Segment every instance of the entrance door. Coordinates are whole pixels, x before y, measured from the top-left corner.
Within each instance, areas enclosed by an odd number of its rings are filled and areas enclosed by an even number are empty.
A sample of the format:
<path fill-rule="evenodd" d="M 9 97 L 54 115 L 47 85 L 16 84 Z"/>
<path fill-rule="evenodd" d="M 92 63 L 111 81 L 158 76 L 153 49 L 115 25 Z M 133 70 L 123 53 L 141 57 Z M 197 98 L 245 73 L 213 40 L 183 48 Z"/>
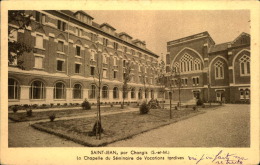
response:
<path fill-rule="evenodd" d="M 193 91 L 194 98 L 199 99 L 200 99 L 200 92 L 198 91 Z"/>
<path fill-rule="evenodd" d="M 216 91 L 216 101 L 220 102 L 224 102 L 225 100 L 224 91 Z"/>

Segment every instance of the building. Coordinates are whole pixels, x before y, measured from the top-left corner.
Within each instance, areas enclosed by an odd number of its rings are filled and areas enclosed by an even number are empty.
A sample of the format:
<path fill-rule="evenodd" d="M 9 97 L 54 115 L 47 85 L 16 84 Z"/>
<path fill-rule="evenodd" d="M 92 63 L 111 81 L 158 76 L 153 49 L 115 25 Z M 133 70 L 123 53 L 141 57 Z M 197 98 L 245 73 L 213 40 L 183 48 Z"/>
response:
<path fill-rule="evenodd" d="M 95 19 L 83 11 L 74 12 L 67 10 L 49 10 L 45 11 L 25 11 L 27 15 L 32 14 L 32 24 L 25 30 L 12 31 L 13 40 L 23 42 L 31 46 L 33 49 L 30 53 L 26 53 L 17 59 L 24 61 L 23 65 L 26 70 L 17 69 L 17 60 L 9 64 L 8 71 L 8 97 L 9 105 L 24 104 L 55 104 L 82 103 L 84 99 L 95 102 L 97 97 L 97 71 L 100 70 L 102 75 L 101 98 L 101 102 L 113 103 L 122 101 L 122 88 L 125 64 L 129 62 L 133 64 L 131 81 L 129 83 L 129 91 L 126 97 L 126 101 L 131 102 L 146 98 L 150 99 L 157 96 L 155 81 L 156 69 L 159 56 L 152 52 L 146 48 L 146 42 L 138 39 L 134 39 L 128 34 L 124 32 L 117 33 L 115 28 L 107 23 L 99 24 L 93 21 Z M 9 28 L 18 29 L 19 26 L 13 22 L 9 22 Z M 144 78 L 146 82 L 146 87 L 142 84 Z"/>
<path fill-rule="evenodd" d="M 205 102 L 209 101 L 214 102 L 227 102 L 231 103 L 250 102 L 250 35 L 246 33 L 242 33 L 232 41 L 226 43 L 216 44 L 207 31 L 190 36 L 167 42 L 166 69 L 169 76 L 172 68 L 179 71 L 181 88 L 181 101 L 188 102 L 195 99 L 194 98 L 203 100 Z M 171 82 L 174 93 L 173 94 L 173 100 L 178 100 L 178 80 L 171 75 L 169 82 Z M 168 89 L 168 95 L 171 94 L 172 90 Z"/>

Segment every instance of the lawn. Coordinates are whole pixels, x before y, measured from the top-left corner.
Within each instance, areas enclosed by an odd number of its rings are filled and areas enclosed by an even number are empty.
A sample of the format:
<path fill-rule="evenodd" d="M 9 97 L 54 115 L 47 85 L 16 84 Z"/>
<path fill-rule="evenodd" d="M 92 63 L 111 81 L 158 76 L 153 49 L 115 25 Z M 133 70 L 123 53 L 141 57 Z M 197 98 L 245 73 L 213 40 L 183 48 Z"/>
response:
<path fill-rule="evenodd" d="M 140 115 L 138 111 L 134 112 L 122 113 L 102 116 L 102 125 L 104 130 L 101 140 L 97 140 L 95 136 L 89 136 L 89 132 L 91 131 L 96 119 L 93 117 L 76 119 L 66 120 L 62 120 L 51 122 L 46 122 L 36 123 L 32 125 L 34 128 L 62 137 L 87 146 L 104 146 L 110 143 L 121 140 L 126 139 L 138 134 L 172 123 L 200 114 L 205 112 L 191 110 L 191 108 L 187 108 L 189 109 L 179 111 L 174 109 L 172 112 L 173 119 L 169 119 L 169 110 L 165 110 L 157 109 L 150 110 L 149 114 L 144 115 Z"/>
<path fill-rule="evenodd" d="M 86 115 L 95 114 L 97 111 L 96 107 L 92 107 L 92 109 L 90 110 L 76 109 L 72 107 L 70 110 L 64 110 L 52 111 L 54 110 L 40 112 L 40 111 L 35 110 L 35 111 L 33 110 L 32 116 L 28 117 L 26 112 L 18 113 L 9 113 L 8 116 L 9 119 L 17 122 L 30 121 L 40 120 L 45 119 L 49 119 L 49 116 L 53 114 L 55 114 L 56 118 L 73 116 Z M 110 107 L 101 107 L 101 111 L 103 112 L 114 111 L 112 112 L 119 111 L 124 111 L 117 106 L 112 107 L 108 106 Z M 125 109 L 127 109 L 126 107 Z"/>

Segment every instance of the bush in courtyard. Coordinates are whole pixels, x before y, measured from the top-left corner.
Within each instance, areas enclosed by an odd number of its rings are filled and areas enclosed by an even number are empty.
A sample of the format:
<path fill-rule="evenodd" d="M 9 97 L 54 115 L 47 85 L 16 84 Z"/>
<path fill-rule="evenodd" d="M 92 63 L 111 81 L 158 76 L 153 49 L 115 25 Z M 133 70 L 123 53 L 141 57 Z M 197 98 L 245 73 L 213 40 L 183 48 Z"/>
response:
<path fill-rule="evenodd" d="M 15 114 L 17 112 L 19 108 L 18 109 L 18 105 L 14 105 L 16 106 L 12 106 L 12 110 Z"/>
<path fill-rule="evenodd" d="M 50 115 L 49 118 L 52 123 L 56 117 L 56 115 L 54 113 Z"/>
<path fill-rule="evenodd" d="M 52 103 L 49 105 L 52 107 L 55 105 Z"/>
<path fill-rule="evenodd" d="M 32 109 L 30 109 L 28 110 L 27 108 L 26 113 L 28 117 L 31 117 L 32 115 Z"/>
<path fill-rule="evenodd" d="M 69 104 L 65 103 L 62 105 L 66 106 Z"/>
<path fill-rule="evenodd" d="M 110 104 L 111 107 L 113 107 L 113 104 Z"/>
<path fill-rule="evenodd" d="M 193 110 L 196 111 L 197 109 L 196 105 L 195 107 L 194 105 Z"/>
<path fill-rule="evenodd" d="M 145 102 L 143 102 L 140 107 L 139 110 L 141 115 L 142 114 L 148 114 L 148 113 L 150 109 L 147 103 Z"/>
<path fill-rule="evenodd" d="M 24 104 L 23 107 L 25 109 L 29 108 L 29 105 L 28 104 Z"/>
<path fill-rule="evenodd" d="M 83 106 L 81 107 L 85 110 L 90 110 L 91 108 L 91 104 L 86 100 L 88 99 L 85 99 L 81 106 Z"/>
<path fill-rule="evenodd" d="M 202 106 L 204 104 L 202 100 L 200 99 L 199 98 L 196 104 L 198 106 Z"/>
<path fill-rule="evenodd" d="M 38 106 L 37 104 L 33 104 L 32 106 L 35 110 Z"/>

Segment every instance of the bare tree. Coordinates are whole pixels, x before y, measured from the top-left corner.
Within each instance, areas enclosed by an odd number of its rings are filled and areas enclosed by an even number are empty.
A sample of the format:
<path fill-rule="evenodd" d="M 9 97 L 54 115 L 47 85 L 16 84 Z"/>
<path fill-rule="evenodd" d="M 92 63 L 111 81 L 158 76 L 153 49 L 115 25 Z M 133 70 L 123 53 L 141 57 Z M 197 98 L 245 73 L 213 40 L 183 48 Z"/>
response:
<path fill-rule="evenodd" d="M 175 79 L 175 83 L 178 89 L 178 104 L 177 104 L 180 109 L 181 107 L 181 94 L 182 82 L 180 73 L 180 69 L 176 67 L 174 68 L 173 69 L 173 78 Z"/>
<path fill-rule="evenodd" d="M 166 88 L 167 82 L 166 72 L 165 67 L 165 63 L 162 59 L 160 63 L 159 63 L 157 75 L 157 83 L 160 87 L 159 90 L 159 94 L 160 92 L 163 96 L 163 107 L 164 109 L 164 104 L 165 98 L 164 100 Z"/>
<path fill-rule="evenodd" d="M 124 102 L 127 94 L 129 90 L 128 83 L 129 82 L 131 81 L 131 77 L 132 77 L 131 73 L 133 66 L 133 64 L 129 62 L 125 62 L 124 66 L 123 77 L 123 84 L 122 88 L 123 100 L 121 107 L 123 110 L 124 108 Z"/>

